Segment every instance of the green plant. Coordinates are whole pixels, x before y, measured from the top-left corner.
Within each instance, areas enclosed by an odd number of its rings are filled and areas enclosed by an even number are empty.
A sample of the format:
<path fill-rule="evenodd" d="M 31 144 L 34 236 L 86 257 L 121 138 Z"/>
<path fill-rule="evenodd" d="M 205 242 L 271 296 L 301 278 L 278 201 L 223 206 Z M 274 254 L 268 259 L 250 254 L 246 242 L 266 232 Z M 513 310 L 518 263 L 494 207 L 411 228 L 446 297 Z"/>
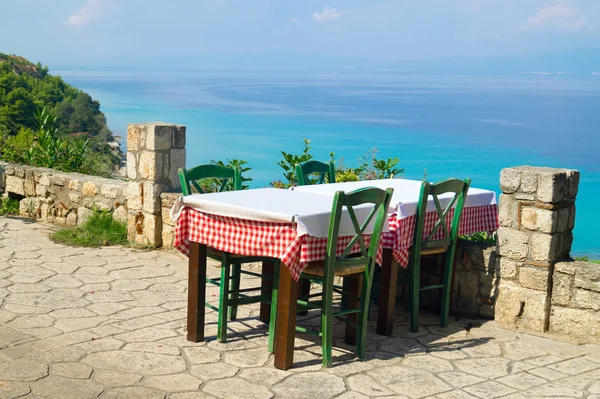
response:
<path fill-rule="evenodd" d="M 277 163 L 284 171 L 283 175 L 287 181 L 287 187 L 294 186 L 297 182 L 295 171 L 295 165 L 301 163 L 305 162 L 312 159 L 314 157 L 310 153 L 311 146 L 310 145 L 310 140 L 304 139 L 303 143 L 304 147 L 302 152 L 303 153 L 299 155 L 288 153 L 281 151 L 283 158 L 283 160 Z M 271 185 L 273 186 L 274 181 Z"/>
<path fill-rule="evenodd" d="M 14 215 L 18 215 L 19 213 L 19 201 L 15 199 L 11 198 L 0 198 L 0 216 Z"/>
<path fill-rule="evenodd" d="M 378 159 L 377 156 L 378 151 L 376 147 L 369 150 L 358 160 L 361 180 L 371 180 L 392 178 L 400 174 L 404 173 L 404 169 L 395 167 L 399 164 L 399 158 Z"/>
<path fill-rule="evenodd" d="M 54 242 L 66 245 L 86 247 L 95 247 L 111 245 L 128 245 L 126 224 L 114 220 L 110 212 L 94 210 L 94 212 L 88 220 L 81 226 L 74 228 L 63 228 L 53 233 L 50 237 Z"/>
<path fill-rule="evenodd" d="M 600 264 L 600 260 L 590 260 L 588 256 L 586 255 L 582 256 L 580 256 L 572 258 L 576 261 L 580 261 L 587 262 L 591 263 Z"/>
<path fill-rule="evenodd" d="M 460 239 L 473 242 L 485 243 L 486 244 L 492 244 L 490 245 L 496 244 L 497 240 L 497 233 L 495 232 L 490 233 L 486 232 L 478 232 L 470 235 L 464 235 L 459 237 Z"/>

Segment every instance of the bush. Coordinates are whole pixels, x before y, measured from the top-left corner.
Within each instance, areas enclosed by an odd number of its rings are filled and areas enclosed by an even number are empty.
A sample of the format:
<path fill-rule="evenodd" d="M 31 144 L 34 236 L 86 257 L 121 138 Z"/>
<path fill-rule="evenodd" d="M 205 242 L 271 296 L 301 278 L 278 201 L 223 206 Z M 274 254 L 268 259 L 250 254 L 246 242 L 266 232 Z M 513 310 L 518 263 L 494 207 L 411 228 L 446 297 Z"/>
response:
<path fill-rule="evenodd" d="M 112 245 L 128 245 L 127 234 L 127 228 L 125 223 L 118 222 L 113 219 L 111 213 L 95 210 L 93 214 L 82 226 L 75 228 L 67 228 L 61 229 L 53 233 L 50 237 L 56 243 L 80 247 L 96 247 Z"/>
<path fill-rule="evenodd" d="M 0 198 L 0 216 L 14 215 L 18 215 L 19 213 L 19 201 L 15 199 L 9 198 Z"/>

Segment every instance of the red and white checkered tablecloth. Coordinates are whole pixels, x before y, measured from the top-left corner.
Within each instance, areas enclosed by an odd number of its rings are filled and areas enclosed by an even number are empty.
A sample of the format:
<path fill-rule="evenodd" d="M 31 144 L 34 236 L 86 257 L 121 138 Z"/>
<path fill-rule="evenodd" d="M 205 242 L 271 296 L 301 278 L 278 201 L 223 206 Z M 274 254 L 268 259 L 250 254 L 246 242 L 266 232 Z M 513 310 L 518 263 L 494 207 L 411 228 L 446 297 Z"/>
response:
<path fill-rule="evenodd" d="M 327 239 L 323 237 L 314 237 L 306 235 L 298 236 L 295 223 L 282 223 L 254 221 L 244 219 L 206 214 L 185 206 L 181 212 L 176 228 L 174 244 L 175 248 L 186 255 L 189 255 L 189 242 L 199 242 L 220 250 L 240 255 L 273 257 L 279 259 L 288 267 L 293 278 L 297 280 L 308 263 L 325 259 Z M 390 231 L 383 234 L 376 261 L 381 264 L 383 247 L 393 249 L 393 256 L 403 268 L 408 264 L 409 249 L 412 244 L 415 225 L 415 215 L 398 220 L 394 213 L 390 217 Z M 467 235 L 479 232 L 490 232 L 498 229 L 497 205 L 489 205 L 464 208 L 459 229 L 459 235 Z M 424 233 L 425 238 L 434 226 L 437 214 L 434 210 L 426 214 Z M 352 238 L 351 236 L 339 237 L 336 254 L 341 254 Z M 447 216 L 449 226 L 453 215 L 453 209 Z M 353 247 L 353 252 L 360 252 L 360 247 L 358 243 Z M 443 233 L 441 229 L 436 234 L 436 238 L 441 238 Z M 370 236 L 366 235 L 364 241 L 368 244 Z"/>
<path fill-rule="evenodd" d="M 187 256 L 189 252 L 189 241 L 205 244 L 219 250 L 235 254 L 250 256 L 265 256 L 279 259 L 288 267 L 293 278 L 297 281 L 300 275 L 310 262 L 322 260 L 326 258 L 327 237 L 314 237 L 306 235 L 298 236 L 295 223 L 282 223 L 255 221 L 229 217 L 206 214 L 185 206 L 180 213 L 175 233 L 174 247 Z M 348 235 L 338 238 L 337 249 L 337 255 L 341 255 L 353 237 Z M 381 244 L 377 256 L 377 262 L 381 265 L 382 255 L 382 248 Z M 356 242 L 351 252 L 360 252 L 360 244 Z M 370 234 L 363 237 L 367 246 L 370 240 Z"/>

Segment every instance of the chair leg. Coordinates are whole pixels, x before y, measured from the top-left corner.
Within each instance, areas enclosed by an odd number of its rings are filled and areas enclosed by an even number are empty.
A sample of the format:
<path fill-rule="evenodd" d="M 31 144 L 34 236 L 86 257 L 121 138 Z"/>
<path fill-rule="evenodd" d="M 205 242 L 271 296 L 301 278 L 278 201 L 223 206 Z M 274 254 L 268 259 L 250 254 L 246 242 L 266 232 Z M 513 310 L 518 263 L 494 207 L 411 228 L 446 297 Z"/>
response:
<path fill-rule="evenodd" d="M 450 303 L 452 288 L 451 284 L 452 280 L 455 248 L 453 247 L 446 255 L 444 275 L 442 294 L 442 303 L 440 324 L 444 329 L 448 324 Z"/>
<path fill-rule="evenodd" d="M 420 282 L 420 256 L 414 256 L 411 267 L 410 300 L 410 332 L 418 332 L 419 328 L 419 316 Z"/>
<path fill-rule="evenodd" d="M 343 290 L 349 294 L 354 296 L 360 298 L 362 291 L 362 276 L 352 275 L 354 276 L 347 276 L 343 278 Z M 345 342 L 350 345 L 357 346 L 357 335 L 359 330 L 350 324 L 346 324 L 345 331 Z M 361 307 L 360 299 L 356 299 L 348 296 L 343 296 L 345 299 L 345 309 L 357 309 Z M 354 313 L 346 315 L 348 320 L 356 325 L 360 324 L 362 320 L 359 313 Z"/>
<path fill-rule="evenodd" d="M 233 272 L 231 282 L 231 291 L 237 291 L 240 289 L 241 271 L 241 264 L 235 263 L 233 266 Z M 236 320 L 238 307 L 237 300 L 239 298 L 239 294 L 237 292 L 230 294 L 231 296 L 232 303 L 229 309 L 229 320 Z"/>
<path fill-rule="evenodd" d="M 229 304 L 229 290 L 230 268 L 231 266 L 228 255 L 223 255 L 221 262 L 221 274 L 220 287 L 219 308 L 218 317 L 217 340 L 223 343 L 226 341 L 227 327 L 227 316 Z"/>
<path fill-rule="evenodd" d="M 333 273 L 327 273 L 326 270 L 322 288 L 323 290 L 321 317 L 321 324 L 322 346 L 323 367 L 327 368 L 331 366 L 332 362 L 332 347 L 333 309 Z"/>
<path fill-rule="evenodd" d="M 277 305 L 279 290 L 279 264 L 275 264 L 273 271 L 271 307 L 270 315 L 269 328 L 268 349 L 270 353 L 274 353 L 275 345 L 275 332 L 277 317 Z"/>

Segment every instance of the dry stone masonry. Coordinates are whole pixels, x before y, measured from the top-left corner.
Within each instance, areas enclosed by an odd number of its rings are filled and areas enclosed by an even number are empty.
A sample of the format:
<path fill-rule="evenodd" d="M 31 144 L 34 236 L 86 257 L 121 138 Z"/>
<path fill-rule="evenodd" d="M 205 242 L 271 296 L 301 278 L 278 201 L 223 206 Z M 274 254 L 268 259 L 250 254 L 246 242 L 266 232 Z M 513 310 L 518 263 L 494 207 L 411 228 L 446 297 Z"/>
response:
<path fill-rule="evenodd" d="M 161 246 L 163 231 L 161 193 L 180 190 L 178 174 L 178 169 L 185 167 L 186 155 L 185 145 L 186 141 L 186 130 L 185 126 L 157 122 L 151 123 L 132 124 L 128 125 L 127 143 L 127 173 L 129 180 L 127 195 L 129 200 L 128 215 L 128 234 L 129 240 L 140 245 Z"/>
<path fill-rule="evenodd" d="M 60 225 L 75 225 L 83 223 L 93 213 L 93 209 L 105 210 L 112 212 L 115 219 L 123 222 L 127 221 L 126 181 L 72 173 L 65 173 L 51 169 L 4 163 L 0 163 L 0 192 L 9 197 L 20 199 L 20 215 L 29 217 Z"/>

